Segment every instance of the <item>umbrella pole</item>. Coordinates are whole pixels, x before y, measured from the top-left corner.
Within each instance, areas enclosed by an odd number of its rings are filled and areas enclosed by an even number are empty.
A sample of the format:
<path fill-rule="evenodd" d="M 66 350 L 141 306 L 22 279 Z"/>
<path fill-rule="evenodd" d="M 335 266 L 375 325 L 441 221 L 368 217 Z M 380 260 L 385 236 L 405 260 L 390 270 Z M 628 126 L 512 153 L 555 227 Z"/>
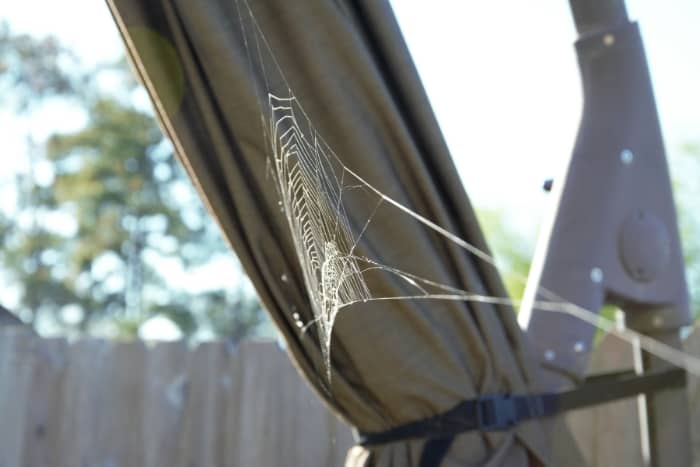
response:
<path fill-rule="evenodd" d="M 579 36 L 583 36 L 612 28 L 629 21 L 624 0 L 570 0 L 570 5 L 576 28 Z"/>

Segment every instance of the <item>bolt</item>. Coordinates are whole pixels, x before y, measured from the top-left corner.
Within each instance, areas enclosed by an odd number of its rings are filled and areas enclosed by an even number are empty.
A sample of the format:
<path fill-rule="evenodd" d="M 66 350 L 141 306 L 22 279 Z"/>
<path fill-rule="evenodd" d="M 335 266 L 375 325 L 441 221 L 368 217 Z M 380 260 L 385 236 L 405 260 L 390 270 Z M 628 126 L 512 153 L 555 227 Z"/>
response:
<path fill-rule="evenodd" d="M 623 149 L 620 154 L 620 158 L 623 163 L 623 164 L 627 165 L 631 164 L 634 158 L 634 155 L 632 151 L 628 149 Z"/>
<path fill-rule="evenodd" d="M 552 189 L 554 180 L 550 178 L 545 180 L 542 187 L 545 192 L 550 192 Z"/>
<path fill-rule="evenodd" d="M 585 349 L 585 344 L 581 341 L 577 341 L 574 346 L 574 350 L 576 353 L 580 353 L 584 351 Z"/>
<path fill-rule="evenodd" d="M 596 267 L 595 267 L 590 271 L 590 276 L 591 280 L 595 283 L 601 283 L 603 279 L 603 272 L 600 268 Z"/>
<path fill-rule="evenodd" d="M 544 356 L 545 360 L 550 361 L 550 362 L 554 360 L 556 356 L 556 354 L 553 350 L 549 349 L 544 352 Z"/>
<path fill-rule="evenodd" d="M 603 44 L 608 47 L 614 45 L 615 41 L 615 36 L 612 34 L 605 34 L 603 38 Z"/>

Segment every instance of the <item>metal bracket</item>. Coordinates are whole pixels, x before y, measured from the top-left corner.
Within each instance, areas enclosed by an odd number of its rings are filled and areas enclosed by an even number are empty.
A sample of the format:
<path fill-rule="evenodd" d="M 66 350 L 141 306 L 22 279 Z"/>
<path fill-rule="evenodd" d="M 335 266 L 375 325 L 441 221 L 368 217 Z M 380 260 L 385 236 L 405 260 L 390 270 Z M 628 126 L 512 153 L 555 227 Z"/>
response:
<path fill-rule="evenodd" d="M 565 180 L 554 185 L 558 206 L 549 230 L 538 247 L 519 319 L 549 366 L 583 377 L 595 328 L 570 316 L 537 309 L 533 305 L 536 300 L 552 300 L 545 294 L 537 293 L 540 286 L 552 291 L 563 298 L 589 310 L 598 311 L 604 303 L 614 304 L 627 311 L 627 324 L 635 329 L 656 331 L 674 329 L 691 323 L 681 248 L 670 180 L 661 133 L 639 30 L 636 24 L 628 23 L 615 28 L 587 35 L 576 43 L 583 81 L 585 105 L 578 137 Z"/>
<path fill-rule="evenodd" d="M 564 180 L 554 183 L 557 207 L 536 252 L 519 319 L 542 359 L 547 388 L 555 392 L 574 385 L 584 376 L 596 327 L 570 315 L 537 309 L 536 302 L 562 299 L 596 313 L 607 302 L 625 311 L 627 326 L 676 348 L 681 348 L 680 328 L 692 323 L 680 241 L 669 173 L 646 59 L 638 26 L 627 21 L 623 0 L 570 0 L 580 37 L 576 44 L 584 93 L 584 110 L 575 147 Z M 645 465 L 661 467 L 691 464 L 689 426 L 685 389 L 679 388 L 640 397 L 640 430 Z M 637 348 L 636 369 L 638 373 L 668 369 L 667 363 Z"/>

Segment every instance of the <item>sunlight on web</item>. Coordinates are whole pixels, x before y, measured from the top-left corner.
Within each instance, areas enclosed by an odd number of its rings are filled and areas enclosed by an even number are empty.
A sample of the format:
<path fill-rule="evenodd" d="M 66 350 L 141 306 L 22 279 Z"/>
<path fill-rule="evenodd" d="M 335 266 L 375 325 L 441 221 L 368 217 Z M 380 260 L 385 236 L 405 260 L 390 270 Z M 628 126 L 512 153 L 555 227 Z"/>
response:
<path fill-rule="evenodd" d="M 358 261 L 352 254 L 357 241 L 353 241 L 350 225 L 344 211 L 342 200 L 344 190 L 354 188 L 343 186 L 343 175 L 338 179 L 320 141 L 315 134 L 306 135 L 300 126 L 295 111 L 296 101 L 293 97 L 279 98 L 270 94 L 268 98 L 271 113 L 270 130 L 274 172 L 281 205 L 285 213 L 308 291 L 318 327 L 325 361 L 329 364 L 330 341 L 333 324 L 340 307 L 347 303 L 370 299 L 370 293 L 363 279 Z"/>
<path fill-rule="evenodd" d="M 251 69 L 263 76 L 265 88 L 257 91 L 261 109 L 262 132 L 269 149 L 268 168 L 274 180 L 280 206 L 286 218 L 313 314 L 313 320 L 304 322 L 298 312 L 292 318 L 303 334 L 313 325 L 317 329 L 327 377 L 330 383 L 331 366 L 330 353 L 333 326 L 339 311 L 357 303 L 406 300 L 432 300 L 474 302 L 519 306 L 520 300 L 476 294 L 385 264 L 358 251 L 362 240 L 380 209 L 391 210 L 394 215 L 404 215 L 470 253 L 479 260 L 496 268 L 493 257 L 387 195 L 342 163 L 341 159 L 324 140 L 303 108 L 272 51 L 246 0 L 236 0 L 244 43 Z M 612 334 L 700 377 L 700 359 L 628 329 L 619 328 L 615 322 L 567 301 L 552 291 L 540 287 L 539 294 L 548 300 L 532 304 L 538 309 L 571 315 L 608 333 Z M 399 295 L 387 295 L 373 292 L 368 285 L 368 274 L 390 274 L 406 286 Z M 357 202 L 347 205 L 349 195 L 362 195 L 365 212 L 357 213 Z M 270 84 L 272 76 L 280 89 L 273 89 Z M 528 278 L 518 277 L 524 283 Z"/>
<path fill-rule="evenodd" d="M 314 319 L 304 325 L 297 313 L 295 321 L 304 332 L 313 324 L 317 326 L 327 372 L 330 367 L 330 347 L 333 324 L 338 313 L 341 309 L 360 302 L 417 299 L 452 300 L 485 300 L 485 298 L 380 263 L 356 252 L 356 248 L 383 202 L 396 210 L 396 202 L 382 194 L 342 164 L 319 135 L 294 97 L 279 97 L 269 93 L 268 98 L 270 117 L 268 132 L 272 157 L 271 167 L 280 201 L 280 206 L 286 217 L 311 303 Z M 365 279 L 366 275 L 373 272 L 391 274 L 401 280 L 410 291 L 410 295 L 392 296 L 377 296 L 371 292 Z M 358 232 L 354 232 L 346 211 L 344 199 L 352 191 L 362 191 L 374 206 Z"/>

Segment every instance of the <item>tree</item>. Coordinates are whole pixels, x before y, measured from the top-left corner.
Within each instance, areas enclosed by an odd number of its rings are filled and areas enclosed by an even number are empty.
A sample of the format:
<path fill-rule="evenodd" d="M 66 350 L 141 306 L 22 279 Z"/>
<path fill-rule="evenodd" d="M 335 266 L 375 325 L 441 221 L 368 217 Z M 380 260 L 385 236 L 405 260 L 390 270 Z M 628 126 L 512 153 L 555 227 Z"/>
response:
<path fill-rule="evenodd" d="M 692 313 L 696 319 L 700 313 L 700 218 L 695 207 L 700 196 L 700 191 L 697 185 L 697 180 L 700 175 L 700 143 L 689 143 L 682 147 L 679 156 L 673 161 L 679 165 L 679 170 L 674 171 L 677 175 L 674 180 L 674 187 L 680 227 L 680 232 L 683 245 L 687 279 L 691 298 Z"/>
<path fill-rule="evenodd" d="M 52 37 L 38 39 L 25 34 L 12 34 L 7 23 L 0 23 L 0 102 L 20 116 L 30 116 L 36 113 L 39 106 L 49 99 L 73 97 L 79 87 L 76 76 L 65 72 L 65 65 L 74 65 L 74 57 Z M 41 295 L 65 300 L 71 293 L 49 279 L 45 269 L 39 267 L 39 257 L 42 251 L 51 251 L 59 239 L 38 225 L 36 211 L 30 207 L 40 204 L 38 197 L 42 194 L 35 182 L 36 146 L 30 136 L 27 136 L 27 151 L 24 157 L 28 163 L 28 170 L 23 173 L 17 173 L 14 181 L 17 202 L 15 209 L 9 212 L 0 212 L 0 238 L 3 246 L 0 252 L 6 275 L 11 277 L 19 275 L 23 277 L 22 290 L 42 290 Z M 37 303 L 30 299 L 26 306 L 35 310 Z M 6 180 L 2 187 L 5 194 L 10 191 Z M 5 154 L 9 158 L 18 158 L 19 154 Z"/>
<path fill-rule="evenodd" d="M 0 30 L 0 60 L 11 77 L 2 84 L 15 90 L 17 112 L 34 113 L 46 99 L 58 96 L 71 98 L 85 110 L 87 124 L 77 131 L 52 135 L 47 141 L 27 148 L 50 174 L 39 181 L 31 169 L 17 178 L 21 194 L 18 211 L 0 216 L 0 234 L 4 247 L 0 252 L 0 263 L 21 290 L 20 296 L 25 318 L 45 320 L 64 330 L 90 331 L 106 325 L 122 334 L 135 334 L 143 322 L 154 315 L 166 315 L 187 336 L 205 329 L 210 334 L 241 338 L 262 328 L 266 319 L 256 298 L 232 285 L 232 290 L 174 290 L 169 285 L 169 269 L 175 267 L 186 269 L 207 264 L 211 258 L 231 254 L 174 157 L 169 143 L 162 135 L 150 110 L 139 107 L 131 97 L 140 90 L 126 68 L 125 61 L 102 68 L 121 77 L 122 89 L 109 93 L 102 93 L 94 77 L 75 76 L 63 69 L 61 54 L 70 54 L 53 39 L 36 40 L 25 36 L 12 36 L 6 28 Z M 23 43 L 21 52 L 6 45 Z"/>
<path fill-rule="evenodd" d="M 74 95 L 80 87 L 79 79 L 75 76 L 65 72 L 65 67 L 75 64 L 76 58 L 53 37 L 38 39 L 25 34 L 12 34 L 8 24 L 0 21 L 0 90 L 5 91 L 0 94 L 2 100 L 9 100 L 20 111 L 26 111 L 31 105 L 49 97 Z"/>

